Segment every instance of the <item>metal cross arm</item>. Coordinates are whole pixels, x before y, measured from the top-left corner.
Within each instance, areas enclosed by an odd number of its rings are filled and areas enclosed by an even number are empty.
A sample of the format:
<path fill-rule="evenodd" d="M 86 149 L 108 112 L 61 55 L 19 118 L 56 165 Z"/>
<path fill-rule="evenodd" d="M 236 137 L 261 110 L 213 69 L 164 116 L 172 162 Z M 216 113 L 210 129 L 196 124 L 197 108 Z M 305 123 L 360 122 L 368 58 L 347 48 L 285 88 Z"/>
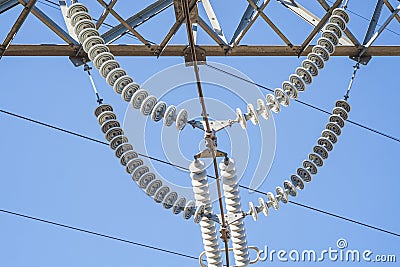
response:
<path fill-rule="evenodd" d="M 343 0 L 336 0 L 335 2 L 320 21 L 315 27 L 309 35 L 305 40 L 301 46 L 298 52 L 298 56 L 299 56 L 303 53 L 305 49 L 310 43 L 325 24 L 331 15 L 332 11 L 336 8 L 341 4 Z"/>
<path fill-rule="evenodd" d="M 133 34 L 144 44 L 148 46 L 150 45 L 149 41 L 147 40 L 130 25 L 116 12 L 111 8 L 109 8 L 109 12 L 124 26 Z M 97 0 L 104 8 L 108 8 L 108 5 L 102 0 Z"/>
<path fill-rule="evenodd" d="M 363 42 L 363 45 L 367 44 L 368 42 L 372 37 L 375 31 L 378 24 L 379 18 L 380 18 L 384 2 L 382 1 L 384 0 L 378 0 L 376 6 L 371 20 Z"/>
<path fill-rule="evenodd" d="M 213 9 L 209 0 L 202 0 L 201 2 L 203 6 L 213 29 L 212 30 L 212 34 L 211 32 L 207 32 L 214 40 L 217 39 L 224 45 L 227 45 L 227 41 L 225 36 Z"/>
<path fill-rule="evenodd" d="M 219 56 L 223 57 L 227 56 L 255 56 L 259 57 L 268 56 L 295 56 L 300 47 L 299 45 L 294 45 L 292 48 L 285 45 L 255 45 L 237 46 L 228 54 L 226 54 L 226 50 L 222 47 L 214 45 L 202 45 L 197 47 L 199 47 L 205 50 L 207 56 Z M 146 50 L 140 45 L 113 45 L 109 48 L 115 55 L 122 56 L 152 56 L 153 52 Z M 400 46 L 396 45 L 373 45 L 368 50 L 368 55 L 375 56 L 400 56 Z M 358 56 L 360 49 L 354 46 L 337 46 L 335 52 L 332 56 Z M 163 51 L 162 56 L 184 56 L 184 50 L 188 47 L 185 45 L 168 45 Z M 310 46 L 304 50 L 306 53 L 311 52 L 313 46 Z M 154 46 L 155 50 L 158 47 Z M 30 49 L 34 49 L 32 46 Z"/>
<path fill-rule="evenodd" d="M 78 43 L 75 39 L 56 23 L 45 14 L 45 13 L 35 6 L 32 7 L 31 13 L 35 16 L 50 29 L 69 45 L 71 46 L 74 45 L 78 45 Z M 27 2 L 27 0 L 18 0 L 22 5 L 26 6 Z"/>
<path fill-rule="evenodd" d="M 226 41 L 226 39 L 222 38 L 221 35 L 217 34 L 214 29 L 212 29 L 199 15 L 199 20 L 198 22 L 201 28 L 219 45 L 222 46 L 228 46 L 228 44 Z"/>
<path fill-rule="evenodd" d="M 159 0 L 145 8 L 132 16 L 125 20 L 132 28 L 134 28 L 160 13 L 165 10 L 173 4 L 173 0 Z M 122 23 L 105 32 L 102 36 L 106 43 L 112 42 L 112 41 L 117 39 L 126 33 L 128 30 Z"/>
<path fill-rule="evenodd" d="M 345 35 L 349 38 L 347 39 L 346 37 L 342 36 L 341 40 L 341 44 L 346 45 L 354 44 L 357 47 L 361 45 L 360 43 L 350 30 L 347 27 L 344 31 Z M 331 8 L 330 7 L 325 0 L 318 0 L 318 1 L 325 10 L 327 11 Z"/>
<path fill-rule="evenodd" d="M 99 29 L 102 24 L 105 20 L 110 12 L 110 11 L 114 6 L 118 0 L 112 0 L 107 6 L 98 20 L 96 24 L 96 29 Z"/>
<path fill-rule="evenodd" d="M 390 12 L 394 12 L 395 9 L 394 8 L 390 3 L 388 0 L 384 0 L 385 5 L 389 8 Z M 395 17 L 400 24 L 400 17 L 397 13 L 395 16 Z"/>
<path fill-rule="evenodd" d="M 230 43 L 231 47 L 233 44 L 233 46 L 237 45 L 246 33 L 250 27 L 251 27 L 255 20 L 255 16 L 259 17 L 258 16 L 254 10 L 254 9 L 249 3 L 241 19 L 231 39 Z M 267 6 L 270 0 L 265 0 L 263 6 L 265 7 L 261 9 L 265 9 L 266 4 Z M 259 0 L 255 0 L 253 1 L 257 1 L 256 4 L 257 4 Z"/>
<path fill-rule="evenodd" d="M 263 8 L 262 11 L 260 7 L 260 10 L 257 5 L 251 0 L 248 0 L 249 4 L 256 10 L 257 10 L 257 14 L 256 17 L 259 14 L 264 20 L 274 31 L 288 46 L 292 46 L 292 44 L 289 40 L 279 29 L 267 16 L 263 11 L 264 7 L 265 8 L 269 1 L 265 1 L 265 2 L 262 7 Z"/>
<path fill-rule="evenodd" d="M 380 18 L 384 2 L 383 0 L 378 0 L 371 20 L 369 24 L 368 29 L 366 33 L 362 44 L 364 46 L 370 41 L 373 36 L 375 31 L 378 24 L 379 18 Z M 361 63 L 365 65 L 369 62 L 372 57 L 370 56 L 365 56 L 361 55 L 361 50 L 359 55 L 355 56 L 351 56 L 350 58 L 356 61 L 358 65 Z"/>
<path fill-rule="evenodd" d="M 304 7 L 302 6 L 294 0 L 278 0 L 283 6 L 291 11 L 315 27 L 320 23 L 321 19 L 317 16 Z M 342 36 L 339 41 L 341 45 L 351 46 L 356 45 L 354 46 L 359 47 L 361 45 L 357 39 L 347 27 L 344 31 L 344 32 L 346 36 Z M 326 11 L 329 11 L 330 7 L 326 2 L 325 0 L 317 0 Z"/>
<path fill-rule="evenodd" d="M 185 13 L 182 13 L 179 15 L 176 14 L 176 20 L 175 22 L 166 35 L 160 44 L 157 48 L 154 53 L 157 57 L 161 56 L 161 55 L 169 42 L 179 29 L 183 23 L 184 23 L 186 18 Z M 191 13 L 197 5 L 197 0 L 192 0 L 189 5 L 189 13 Z"/>
<path fill-rule="evenodd" d="M 3 42 L 0 46 L 0 59 L 4 54 L 6 50 L 14 38 L 24 22 L 27 17 L 35 4 L 37 0 L 29 0 L 25 7 L 22 11 L 17 19 Z"/>
<path fill-rule="evenodd" d="M 225 48 L 215 45 L 203 45 L 199 47 L 205 50 L 207 56 L 225 57 L 228 56 L 232 57 L 241 56 L 251 57 L 254 56 L 258 57 L 279 56 L 295 56 L 300 47 L 299 45 L 295 45 L 291 48 L 285 45 L 275 46 L 277 45 L 258 45 L 238 46 L 227 55 Z M 53 44 L 11 44 L 6 51 L 4 56 L 74 56 L 85 57 L 86 52 L 82 51 L 77 55 L 76 54 L 80 47 L 79 45 Z M 154 56 L 154 52 L 158 47 L 153 44 L 149 49 L 143 45 L 139 44 L 125 45 L 119 45 L 108 45 L 111 52 L 116 56 Z M 400 56 L 400 45 L 373 45 L 368 48 L 367 54 L 371 56 Z M 361 50 L 354 46 L 337 46 L 335 52 L 332 56 L 358 56 Z M 168 45 L 163 52 L 161 56 L 177 56 L 182 57 L 188 45 Z M 313 45 L 305 49 L 305 53 L 311 52 Z"/>
<path fill-rule="evenodd" d="M 400 3 L 397 7 L 386 20 L 383 24 L 371 37 L 360 52 L 359 54 L 359 58 L 363 56 L 367 51 L 372 44 L 373 44 L 383 31 L 395 17 L 400 11 Z"/>
<path fill-rule="evenodd" d="M 230 42 L 230 46 L 233 47 L 237 46 L 256 20 L 267 6 L 270 2 L 270 0 L 264 0 L 264 3 L 260 6 L 262 7 L 258 8 L 257 3 L 252 0 L 250 0 L 247 8 L 243 15 L 239 24 L 235 31 L 233 36 Z M 257 10 L 257 12 L 253 11 Z"/>

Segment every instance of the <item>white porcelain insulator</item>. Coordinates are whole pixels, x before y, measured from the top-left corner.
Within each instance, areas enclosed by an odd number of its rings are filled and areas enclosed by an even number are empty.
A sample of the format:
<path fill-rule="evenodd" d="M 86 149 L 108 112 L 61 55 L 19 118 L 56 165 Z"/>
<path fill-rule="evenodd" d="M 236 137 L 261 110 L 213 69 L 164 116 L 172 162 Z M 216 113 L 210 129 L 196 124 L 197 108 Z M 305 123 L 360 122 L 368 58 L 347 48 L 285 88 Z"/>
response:
<path fill-rule="evenodd" d="M 191 171 L 192 184 L 197 207 L 204 204 L 204 214 L 208 214 L 212 213 L 212 208 L 209 187 L 208 183 L 206 169 L 205 171 L 206 165 L 201 160 L 196 160 L 191 163 L 189 168 Z M 223 265 L 216 226 L 214 221 L 208 219 L 207 217 L 203 216 L 199 222 L 203 239 L 203 244 L 207 259 L 208 267 L 222 267 Z"/>
<path fill-rule="evenodd" d="M 238 179 L 236 174 L 235 163 L 233 159 L 229 159 L 228 161 L 224 160 L 220 161 L 219 167 L 221 170 L 221 175 L 223 183 L 223 188 L 227 213 L 228 214 L 236 214 L 242 212 L 241 203 L 240 193 L 239 192 Z M 235 264 L 238 266 L 247 266 L 250 261 L 250 257 L 247 244 L 243 218 L 241 218 L 230 224 L 230 229 L 231 231 L 233 251 L 235 260 Z"/>

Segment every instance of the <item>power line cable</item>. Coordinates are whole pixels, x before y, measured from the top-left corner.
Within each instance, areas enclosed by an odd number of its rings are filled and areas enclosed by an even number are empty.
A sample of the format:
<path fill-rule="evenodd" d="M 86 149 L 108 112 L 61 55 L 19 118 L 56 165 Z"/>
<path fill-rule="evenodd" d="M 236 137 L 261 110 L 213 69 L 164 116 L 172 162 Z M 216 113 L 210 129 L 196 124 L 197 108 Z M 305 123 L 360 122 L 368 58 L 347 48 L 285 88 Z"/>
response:
<path fill-rule="evenodd" d="M 392 235 L 399 237 L 400 237 L 400 234 L 393 232 L 380 228 L 361 222 L 338 215 L 334 213 L 329 212 L 319 209 L 297 202 L 290 200 L 288 202 L 295 205 L 311 210 L 317 212 L 333 217 L 353 223 L 372 229 Z M 249 187 L 243 185 L 239 185 L 239 187 L 253 191 L 263 195 L 267 195 L 267 193 L 259 190 L 253 189 Z"/>
<path fill-rule="evenodd" d="M 85 135 L 79 134 L 75 132 L 71 131 L 55 126 L 36 120 L 23 116 L 4 110 L 0 109 L 0 112 L 17 118 L 41 125 L 49 128 L 63 132 L 69 134 L 85 139 L 98 143 L 106 145 L 108 145 L 108 143 L 102 141 L 94 138 L 89 137 Z"/>
<path fill-rule="evenodd" d="M 38 0 L 40 1 L 36 1 L 39 3 L 47 6 L 54 9 L 58 10 L 60 9 L 56 7 L 45 2 Z"/>
<path fill-rule="evenodd" d="M 332 213 L 318 209 L 313 207 L 289 200 L 289 203 L 315 211 L 321 213 L 340 219 L 357 224 L 372 229 L 379 231 L 398 237 L 400 237 L 400 234 L 393 232 L 380 228 L 367 224 L 357 221 L 351 219 Z"/>
<path fill-rule="evenodd" d="M 80 134 L 67 130 L 45 123 L 25 117 L 17 114 L 0 109 L 0 112 L 14 117 L 18 118 L 50 128 L 56 130 L 69 134 L 100 144 L 107 145 L 109 144 L 99 140 Z M 389 234 L 400 237 L 400 234 L 395 233 L 387 230 L 370 225 L 332 213 L 328 212 L 309 206 L 293 201 L 288 201 L 291 203 L 304 208 L 340 219 L 341 219 L 363 226 Z M 161 159 L 138 153 L 141 156 L 164 164 L 183 169 L 184 171 L 189 169 L 166 161 Z M 253 191 L 263 195 L 267 195 L 267 193 L 265 192 L 242 185 L 239 185 L 239 187 Z M 209 178 L 215 179 L 215 177 L 208 175 Z"/>
<path fill-rule="evenodd" d="M 70 134 L 92 141 L 103 144 L 108 145 L 107 143 L 96 139 L 73 132 L 41 122 L 9 112 L 0 109 L 0 112 L 20 118 L 31 122 Z M 292 201 L 290 203 L 319 212 L 338 218 L 361 225 L 393 235 L 400 236 L 400 235 L 389 231 L 366 224 L 353 220 L 331 213 Z M 224 73 L 233 77 L 237 78 L 255 85 L 263 89 L 273 92 L 272 89 L 257 83 L 251 81 L 236 75 L 220 69 L 216 67 L 206 64 L 208 66 Z M 348 120 L 351 123 L 362 128 L 395 141 L 400 142 L 400 139 L 394 137 L 376 130 L 368 127 L 356 122 Z M 140 153 L 141 156 L 166 164 L 183 169 L 188 169 L 181 166 L 170 163 L 157 158 L 151 157 Z M 309 107 L 324 113 L 329 114 L 331 113 L 315 106 L 299 100 L 295 100 L 298 102 Z M 47 0 L 43 0 L 46 2 L 37 1 L 41 3 L 50 7 L 56 8 L 44 2 L 52 4 L 55 6 L 60 7 L 57 3 Z M 355 12 L 348 10 L 349 12 L 362 18 L 368 21 L 371 20 Z M 241 185 L 238 186 L 266 195 L 266 193 L 261 191 L 252 189 Z M 386 28 L 387 30 L 400 36 L 398 33 Z M 106 27 L 112 27 L 114 26 L 103 23 Z M 331 4 L 332 2 L 328 0 Z M 210 176 L 208 177 L 215 178 Z"/>
<path fill-rule="evenodd" d="M 59 4 L 56 3 L 52 1 L 48 0 L 42 0 L 53 5 L 59 7 Z"/>
<path fill-rule="evenodd" d="M 121 242 L 127 243 L 133 245 L 142 247 L 162 252 L 187 258 L 192 259 L 198 260 L 198 257 L 192 256 L 187 254 L 181 253 L 174 251 L 165 249 L 158 247 L 137 242 L 108 235 L 88 230 L 67 225 L 31 216 L 2 209 L 0 209 L 0 212 L 32 220 L 52 225 L 72 230 L 77 231 L 96 236 Z"/>
<path fill-rule="evenodd" d="M 207 63 L 205 63 L 205 67 L 206 66 L 213 69 L 241 80 L 254 85 L 268 91 L 273 92 L 274 90 L 256 82 L 247 79 L 234 74 L 219 68 L 211 65 Z M 390 139 L 392 140 L 400 143 L 400 139 L 398 138 L 385 133 L 372 128 L 366 126 L 354 121 L 348 119 L 346 121 L 352 124 L 374 133 Z M 331 115 L 331 112 L 328 111 L 311 104 L 305 102 L 297 99 L 295 99 L 295 101 L 303 105 L 307 106 L 311 108 L 319 111 L 326 114 Z"/>
<path fill-rule="evenodd" d="M 0 212 L 6 213 L 30 219 L 78 231 L 94 235 L 119 241 L 151 249 L 197 260 L 197 257 L 168 250 L 135 242 L 98 233 L 74 227 L 49 221 L 33 217 L 4 210 L 0 210 Z M 396 233 L 357 221 L 332 213 L 293 201 L 289 201 L 289 203 L 321 213 L 366 227 L 399 237 L 400 235 Z M 99 143 L 107 145 L 108 143 L 73 132 L 25 117 L 2 110 L 0 111 L 4 113 L 13 116 L 35 123 L 82 138 Z M 372 132 L 399 142 L 399 139 L 352 121 L 349 122 Z M 227 74 L 253 84 L 269 91 L 273 91 L 273 90 L 265 86 L 250 81 L 241 77 L 225 71 L 219 70 Z M 152 157 L 146 155 L 140 154 L 141 156 L 166 164 L 184 169 L 186 168 Z M 299 100 L 295 101 L 327 114 L 331 114 L 329 112 L 317 107 Z M 245 186 L 239 185 L 240 187 L 248 189 L 261 194 L 266 195 L 266 193 L 258 190 L 255 190 Z M 349 12 L 367 20 L 369 19 L 350 11 Z M 50 7 L 56 8 L 39 0 L 38 2 Z M 44 0 L 47 2 L 57 6 L 60 5 L 48 0 Z M 399 34 L 389 29 L 387 30 L 400 36 Z M 113 26 L 103 23 L 107 27 L 113 27 Z M 215 177 L 209 176 L 210 177 L 215 179 Z"/>

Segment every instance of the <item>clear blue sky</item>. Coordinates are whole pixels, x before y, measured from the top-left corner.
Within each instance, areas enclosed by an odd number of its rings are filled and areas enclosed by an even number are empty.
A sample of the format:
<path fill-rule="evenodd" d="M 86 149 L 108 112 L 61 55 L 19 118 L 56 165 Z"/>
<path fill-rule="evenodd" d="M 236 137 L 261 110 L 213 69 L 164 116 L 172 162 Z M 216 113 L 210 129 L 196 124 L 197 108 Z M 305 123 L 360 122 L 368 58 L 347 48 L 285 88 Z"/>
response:
<path fill-rule="evenodd" d="M 198 257 L 202 249 L 200 229 L 192 220 L 186 221 L 157 205 L 134 184 L 107 146 L 92 142 L 0 113 L 1 151 L 0 208 Z M 400 184 L 397 173 L 400 156 L 399 143 L 347 123 L 339 140 L 325 165 L 294 201 L 391 231 L 400 234 L 398 195 Z M 13 112 L 98 139 L 105 140 L 93 114 L 96 103 L 87 77 L 81 68 L 75 68 L 66 57 L 3 57 L 0 63 L 0 109 Z M 196 260 L 173 255 L 86 234 L 6 214 L 0 212 L 0 266 L 161 266 L 198 266 Z M 377 254 L 395 254 L 400 262 L 400 241 L 398 237 L 364 227 L 290 204 L 282 205 L 278 211 L 271 210 L 267 219 L 262 214 L 256 223 L 248 216 L 246 220 L 248 243 L 262 248 L 267 244 L 269 249 L 300 250 L 313 249 L 319 251 L 334 247 L 338 238 L 346 238 L 349 249 L 370 250 Z M 359 71 L 349 101 L 352 107 L 349 119 L 400 138 L 397 69 L 400 62 L 398 57 L 376 57 Z M 298 168 L 311 150 L 328 120 L 328 115 L 294 102 L 274 117 L 276 132 L 276 155 L 267 179 L 258 190 L 273 191 Z M 345 57 L 333 57 L 304 93 L 300 94 L 300 100 L 330 111 L 337 100 L 342 98 L 349 82 L 354 62 Z M 303 58 L 289 57 L 211 58 L 207 60 L 228 65 L 247 75 L 251 80 L 275 89 L 299 66 Z M 119 57 L 120 64 L 141 84 L 151 76 L 171 66 L 182 63 L 182 58 L 151 58 Z M 301 43 L 312 28 L 272 0 L 266 11 L 293 43 Z M 13 43 L 62 43 L 61 39 L 30 14 Z M 226 35 L 230 39 L 246 5 L 246 1 L 211 1 Z M 148 39 L 159 43 L 174 21 L 173 9 L 169 9 L 137 29 Z M 243 44 L 283 44 L 260 18 L 243 40 Z M 112 104 L 122 121 L 127 106 L 94 69 L 94 79 L 105 102 Z M 197 146 L 202 135 L 188 127 L 182 132 L 179 143 L 184 154 L 190 156 L 193 141 Z M 18 6 L 0 15 L 0 37 L 2 41 L 22 9 Z M 151 2 L 151 1 L 119 1 L 115 8 L 125 19 Z M 376 1 L 350 0 L 348 9 L 364 17 L 370 17 Z M 396 33 L 385 31 L 376 44 L 400 44 L 400 25 L 395 20 L 388 27 Z M 363 39 L 369 21 L 350 13 L 351 19 L 349 26 L 359 40 Z M 253 266 L 300 266 L 321 265 L 344 266 L 342 262 L 303 263 L 268 261 Z M 40 8 L 62 26 L 63 21 L 59 10 L 37 3 Z M 175 180 L 189 181 L 189 176 L 168 166 L 156 165 L 162 171 L 176 175 Z M 220 136 L 220 143 L 230 149 L 226 136 L 242 133 L 242 129 L 236 125 Z M 249 201 L 256 202 L 260 195 L 242 190 L 242 204 L 247 211 Z M 88 6 L 93 17 L 98 19 L 103 9 L 94 1 L 82 1 Z M 299 1 L 318 15 L 323 16 L 323 9 L 314 1 Z M 183 26 L 171 43 L 186 43 L 185 30 Z M 208 44 L 212 42 L 201 30 L 198 37 L 199 43 Z M 228 107 L 245 109 L 245 104 L 239 101 L 229 101 Z M 186 95 L 170 96 L 169 103 L 177 105 Z M 249 139 L 257 144 L 261 141 L 252 139 L 253 126 L 249 123 Z M 196 86 L 187 86 L 187 97 L 191 98 Z M 136 39 L 122 38 L 119 43 L 138 43 Z M 160 154 L 161 148 L 149 151 L 150 156 Z M 247 186 L 252 177 L 243 177 L 243 184 Z M 198 106 L 188 111 L 195 118 Z M 116 20 L 110 17 L 105 22 L 116 25 Z M 349 263 L 348 266 L 365 266 L 365 263 Z M 380 265 L 397 266 L 398 262 Z M 384 8 L 383 19 L 389 15 Z M 143 127 L 138 119 L 138 128 Z"/>

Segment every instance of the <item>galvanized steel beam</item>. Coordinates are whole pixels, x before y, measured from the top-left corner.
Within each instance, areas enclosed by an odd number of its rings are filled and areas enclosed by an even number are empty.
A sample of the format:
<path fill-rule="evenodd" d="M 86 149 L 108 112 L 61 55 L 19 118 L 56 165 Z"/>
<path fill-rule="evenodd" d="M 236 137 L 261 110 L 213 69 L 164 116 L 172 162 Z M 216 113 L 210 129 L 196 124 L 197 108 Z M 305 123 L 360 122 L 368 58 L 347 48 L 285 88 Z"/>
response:
<path fill-rule="evenodd" d="M 226 48 L 215 45 L 198 46 L 207 53 L 207 56 L 256 56 L 260 57 L 267 56 L 297 56 L 297 52 L 300 46 L 296 45 L 292 47 L 286 46 L 238 46 L 232 49 L 229 54 L 226 54 Z M 79 49 L 79 46 L 61 45 L 25 45 L 11 44 L 3 56 L 75 56 Z M 143 45 L 109 45 L 111 52 L 117 56 L 154 56 L 154 51 L 158 48 L 155 44 L 149 48 Z M 365 55 L 376 56 L 400 56 L 400 46 L 396 45 L 388 45 L 384 46 L 378 45 L 369 47 Z M 360 54 L 361 49 L 354 46 L 336 46 L 335 53 L 331 56 L 356 56 Z M 188 45 L 168 45 L 165 49 L 161 56 L 184 56 L 184 51 Z M 309 46 L 302 54 L 304 56 L 311 51 L 313 46 Z M 77 56 L 87 56 L 81 50 Z"/>

